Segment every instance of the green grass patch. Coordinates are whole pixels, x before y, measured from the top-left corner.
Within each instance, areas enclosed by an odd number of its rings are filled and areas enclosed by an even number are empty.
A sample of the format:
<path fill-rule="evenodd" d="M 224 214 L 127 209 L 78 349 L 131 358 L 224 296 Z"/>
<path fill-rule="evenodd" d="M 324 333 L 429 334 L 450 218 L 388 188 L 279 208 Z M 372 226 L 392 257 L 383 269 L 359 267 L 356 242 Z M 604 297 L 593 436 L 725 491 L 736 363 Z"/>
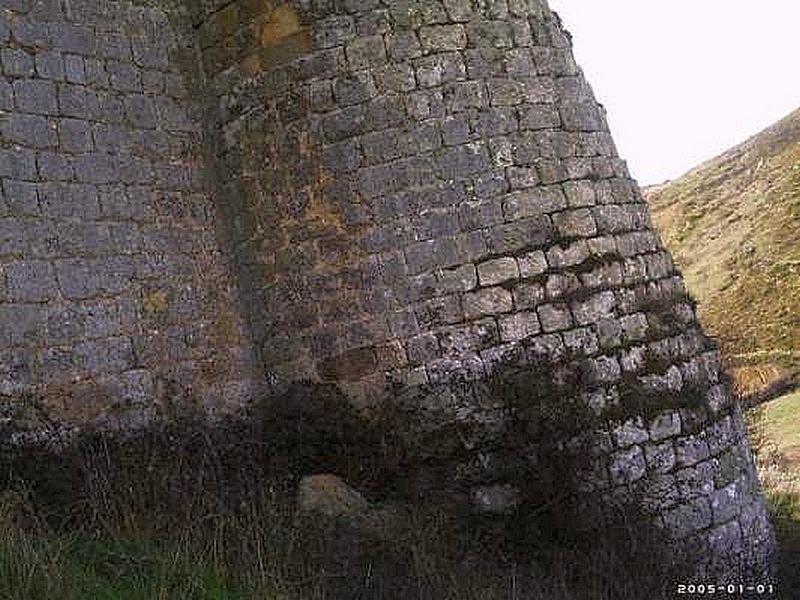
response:
<path fill-rule="evenodd" d="M 204 563 L 184 549 L 172 548 L 142 539 L 93 539 L 42 532 L 28 532 L 5 529 L 0 535 L 0 597 L 9 600 L 136 600 L 171 599 L 216 600 L 248 598 L 243 586 L 213 567 Z"/>
<path fill-rule="evenodd" d="M 796 392 L 764 404 L 762 418 L 766 437 L 774 443 L 786 461 L 784 466 L 786 470 L 797 472 L 800 478 L 800 392 Z"/>

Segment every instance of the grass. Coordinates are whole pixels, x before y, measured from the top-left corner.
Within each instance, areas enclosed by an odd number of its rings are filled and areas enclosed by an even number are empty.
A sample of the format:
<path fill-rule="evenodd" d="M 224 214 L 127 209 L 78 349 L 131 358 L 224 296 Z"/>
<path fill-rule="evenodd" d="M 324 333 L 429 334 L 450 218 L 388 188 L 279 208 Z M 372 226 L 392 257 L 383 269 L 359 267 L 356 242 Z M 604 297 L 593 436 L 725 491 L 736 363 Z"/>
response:
<path fill-rule="evenodd" d="M 800 426 L 800 392 L 796 392 L 763 404 L 749 411 L 748 417 L 752 443 L 769 510 L 780 548 L 780 574 L 786 598 L 800 597 Z"/>
<path fill-rule="evenodd" d="M 80 600 L 84 599 L 109 600 L 193 599 L 214 600 L 247 598 L 246 592 L 240 583 L 211 566 L 203 563 L 185 549 L 165 547 L 148 540 L 118 538 L 106 540 L 95 540 L 85 537 L 58 536 L 41 531 L 33 533 L 7 528 L 0 535 L 0 597 L 8 600 L 47 599 Z"/>
<path fill-rule="evenodd" d="M 86 435 L 64 451 L 1 449 L 0 459 L 0 598 L 12 600 L 154 599 L 373 600 L 402 597 L 411 600 L 586 600 L 667 599 L 681 569 L 663 560 L 664 534 L 634 511 L 602 512 L 584 508 L 585 526 L 575 528 L 568 503 L 524 504 L 515 514 L 489 518 L 442 505 L 420 504 L 405 495 L 395 478 L 404 477 L 404 467 L 385 457 L 396 452 L 391 440 L 382 440 L 317 387 L 309 399 L 301 391 L 238 418 L 210 423 L 195 416 L 122 436 Z M 333 471 L 364 492 L 376 510 L 372 526 L 301 513 L 293 497 L 300 475 Z"/>
<path fill-rule="evenodd" d="M 657 229 L 684 274 L 689 290 L 699 299 L 699 316 L 709 332 L 719 339 L 724 358 L 736 377 L 741 374 L 746 389 L 755 378 L 754 373 L 776 370 L 778 379 L 800 372 L 800 249 L 797 243 L 800 233 L 800 127 L 800 111 L 796 111 L 778 123 L 722 155 L 699 166 L 678 179 L 650 190 L 645 194 Z M 761 386 L 771 386 L 775 378 Z"/>

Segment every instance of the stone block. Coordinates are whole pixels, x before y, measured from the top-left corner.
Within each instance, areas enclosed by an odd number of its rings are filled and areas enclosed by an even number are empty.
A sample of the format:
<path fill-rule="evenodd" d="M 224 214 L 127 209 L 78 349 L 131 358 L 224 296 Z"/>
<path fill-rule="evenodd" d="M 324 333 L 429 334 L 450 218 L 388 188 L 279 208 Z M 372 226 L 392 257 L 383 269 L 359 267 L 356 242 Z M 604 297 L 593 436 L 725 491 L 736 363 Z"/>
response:
<path fill-rule="evenodd" d="M 157 117 L 155 107 L 150 96 L 139 94 L 132 94 L 125 97 L 124 102 L 124 108 L 126 117 L 129 123 L 135 128 L 152 129 L 156 127 L 157 121 Z"/>
<path fill-rule="evenodd" d="M 548 333 L 568 329 L 573 326 L 572 316 L 567 305 L 561 304 L 547 304 L 538 306 L 537 311 L 543 332 Z"/>
<path fill-rule="evenodd" d="M 491 347 L 497 344 L 499 340 L 497 325 L 493 319 L 489 318 L 464 325 L 444 328 L 437 333 L 439 345 L 445 356 L 457 359 L 465 355 Z"/>
<path fill-rule="evenodd" d="M 564 211 L 553 215 L 553 222 L 558 232 L 561 236 L 566 238 L 585 237 L 593 236 L 597 234 L 597 226 L 590 210 L 584 208 Z"/>
<path fill-rule="evenodd" d="M 458 296 L 453 295 L 434 298 L 419 305 L 415 308 L 415 313 L 420 326 L 424 329 L 429 329 L 438 326 L 456 323 L 463 320 L 463 315 L 460 302 Z"/>
<path fill-rule="evenodd" d="M 141 71 L 131 64 L 122 62 L 113 61 L 109 61 L 106 66 L 110 81 L 111 87 L 115 90 L 122 92 L 142 92 Z"/>
<path fill-rule="evenodd" d="M 437 337 L 430 333 L 426 333 L 406 340 L 405 345 L 406 353 L 410 362 L 414 364 L 426 363 L 439 357 L 441 352 L 439 346 Z"/>
<path fill-rule="evenodd" d="M 681 431 L 680 413 L 673 411 L 668 412 L 664 412 L 651 419 L 649 426 L 650 436 L 653 441 L 658 442 L 668 438 L 677 436 Z"/>
<path fill-rule="evenodd" d="M 562 269 L 579 265 L 585 261 L 590 255 L 588 246 L 584 240 L 565 245 L 557 245 L 547 250 L 547 262 L 552 269 Z"/>
<path fill-rule="evenodd" d="M 572 273 L 553 273 L 547 276 L 545 288 L 548 300 L 556 300 L 568 297 L 577 292 L 580 288 L 580 283 L 577 277 Z"/>
<path fill-rule="evenodd" d="M 472 319 L 483 316 L 500 314 L 510 312 L 513 308 L 513 298 L 511 293 L 503 288 L 499 287 L 492 287 L 465 294 L 463 300 L 464 314 L 467 319 Z"/>
<path fill-rule="evenodd" d="M 32 55 L 22 49 L 8 48 L 3 48 L 0 51 L 0 62 L 2 66 L 3 73 L 7 76 L 18 77 L 32 77 L 34 74 L 34 59 Z"/>
<path fill-rule="evenodd" d="M 392 61 L 395 62 L 416 58 L 422 56 L 422 48 L 415 31 L 395 31 L 386 36 L 386 45 L 388 54 Z"/>
<path fill-rule="evenodd" d="M 525 104 L 518 107 L 520 127 L 523 130 L 539 130 L 554 129 L 560 127 L 561 123 L 559 113 L 555 106 L 548 104 L 543 104 L 533 105 Z"/>
<path fill-rule="evenodd" d="M 520 272 L 520 276 L 524 278 L 539 276 L 548 270 L 548 264 L 544 252 L 540 250 L 529 252 L 517 257 L 517 260 Z"/>
<path fill-rule="evenodd" d="M 675 467 L 676 461 L 675 453 L 673 445 L 671 441 L 659 443 L 653 443 L 645 444 L 644 447 L 646 461 L 649 470 L 658 473 L 665 473 L 669 472 Z"/>
<path fill-rule="evenodd" d="M 362 71 L 337 78 L 334 82 L 333 91 L 336 102 L 341 106 L 347 106 L 366 102 L 375 97 L 378 92 L 371 73 Z"/>
<path fill-rule="evenodd" d="M 23 79 L 14 82 L 13 87 L 17 109 L 23 112 L 45 115 L 54 115 L 58 113 L 58 109 L 55 86 L 52 82 L 41 80 L 33 80 Z"/>
<path fill-rule="evenodd" d="M 466 67 L 459 53 L 442 53 L 416 59 L 413 62 L 419 86 L 425 88 L 437 86 L 466 79 Z"/>
<path fill-rule="evenodd" d="M 330 48 L 343 45 L 354 38 L 356 34 L 355 26 L 355 22 L 352 16 L 346 15 L 336 15 L 325 18 L 319 21 L 315 30 L 315 43 L 320 48 Z"/>
<path fill-rule="evenodd" d="M 740 528 L 738 522 L 733 522 L 713 528 L 708 534 L 709 548 L 712 556 L 717 563 L 726 564 L 732 559 L 737 561 L 741 556 L 745 545 L 753 542 L 743 540 Z"/>
<path fill-rule="evenodd" d="M 75 117 L 92 120 L 96 119 L 100 113 L 101 106 L 99 97 L 91 90 L 83 86 L 68 84 L 59 84 L 58 89 L 58 101 L 61 114 L 68 117 Z"/>
<path fill-rule="evenodd" d="M 7 142 L 38 149 L 49 148 L 55 146 L 57 142 L 56 133 L 49 120 L 44 116 L 24 114 L 14 112 L 7 118 L 0 120 L 0 136 Z"/>
<path fill-rule="evenodd" d="M 93 145 L 92 132 L 88 122 L 81 119 L 63 119 L 59 122 L 58 131 L 61 149 L 62 148 L 68 152 L 75 153 L 87 152 L 93 150 Z"/>
<path fill-rule="evenodd" d="M 633 417 L 615 426 L 612 430 L 612 436 L 617 446 L 621 448 L 626 448 L 633 445 L 648 441 L 649 437 L 648 431 L 645 427 L 644 420 L 640 417 Z"/>
<path fill-rule="evenodd" d="M 383 92 L 408 92 L 416 88 L 416 81 L 413 69 L 410 65 L 406 63 L 397 64 L 391 63 L 375 70 L 374 75 L 378 89 Z"/>
<path fill-rule="evenodd" d="M 585 327 L 564 332 L 563 336 L 565 345 L 575 357 L 585 357 L 595 355 L 600 350 L 599 341 L 597 335 L 589 328 Z"/>
<path fill-rule="evenodd" d="M 503 258 L 495 259 L 479 264 L 477 267 L 478 278 L 481 286 L 491 286 L 500 284 L 515 279 L 519 278 L 519 269 L 515 259 L 511 257 L 505 257 Z"/>
<path fill-rule="evenodd" d="M 633 446 L 627 449 L 618 451 L 611 455 L 611 460 L 609 464 L 609 470 L 612 482 L 617 485 L 629 484 L 643 478 L 646 468 L 644 454 L 640 446 Z"/>
<path fill-rule="evenodd" d="M 386 50 L 382 36 L 377 35 L 356 38 L 349 41 L 345 47 L 345 51 L 349 67 L 353 70 L 365 69 L 382 65 L 386 63 Z"/>
<path fill-rule="evenodd" d="M 66 54 L 63 58 L 64 62 L 65 78 L 67 82 L 77 84 L 86 84 L 87 81 L 84 58 L 78 55 Z"/>
<path fill-rule="evenodd" d="M 593 102 L 567 102 L 560 105 L 560 112 L 562 124 L 565 129 L 569 131 L 605 131 L 604 119 L 597 105 Z"/>
<path fill-rule="evenodd" d="M 613 318 L 616 306 L 616 299 L 614 293 L 610 291 L 606 291 L 595 295 L 584 301 L 580 301 L 572 303 L 572 310 L 577 323 L 584 325 L 596 323 L 604 319 L 608 319 Z"/>
<path fill-rule="evenodd" d="M 562 191 L 558 188 L 553 186 L 536 188 L 513 192 L 505 197 L 503 207 L 505 216 L 509 220 L 515 220 L 523 218 L 532 217 L 555 212 L 566 208 L 566 199 Z"/>
<path fill-rule="evenodd" d="M 449 24 L 445 25 L 439 25 L 423 26 L 419 31 L 419 36 L 423 49 L 427 52 L 442 52 L 462 50 L 466 48 L 467 42 L 466 32 L 463 25 L 457 24 Z"/>
<path fill-rule="evenodd" d="M 82 25 L 74 25 L 66 23 L 58 23 L 50 26 L 50 33 L 53 42 L 53 46 L 64 52 L 68 52 L 85 55 L 90 55 L 95 52 L 97 39 L 94 34 L 94 30 L 91 27 Z"/>
<path fill-rule="evenodd" d="M 562 184 L 570 208 L 575 208 L 593 206 L 596 202 L 594 186 L 593 182 L 587 181 L 572 181 Z M 603 229 L 598 220 L 598 226 L 602 231 Z"/>
<path fill-rule="evenodd" d="M 710 456 L 708 445 L 704 438 L 700 436 L 690 436 L 676 439 L 675 443 L 677 462 L 678 466 L 690 466 L 706 459 Z"/>
<path fill-rule="evenodd" d="M 500 335 L 501 342 L 516 342 L 537 334 L 542 330 L 535 310 L 526 312 L 519 312 L 499 319 Z"/>
<path fill-rule="evenodd" d="M 43 261 L 19 261 L 5 264 L 2 269 L 6 276 L 9 295 L 12 301 L 27 302 L 46 302 L 56 297 L 58 288 L 51 265 Z"/>
<path fill-rule="evenodd" d="M 676 481 L 682 498 L 689 500 L 699 496 L 706 497 L 710 497 L 713 493 L 715 489 L 715 482 L 716 476 L 719 470 L 719 465 L 717 461 L 711 460 L 699 463 L 692 467 L 680 468 L 681 465 L 676 462 L 676 466 L 680 469 L 675 471 Z"/>
<path fill-rule="evenodd" d="M 548 216 L 543 216 L 523 219 L 493 227 L 489 230 L 489 245 L 492 252 L 498 254 L 506 254 L 515 253 L 529 248 L 533 246 L 543 246 L 555 238 L 552 224 Z"/>
<path fill-rule="evenodd" d="M 710 498 L 714 524 L 718 525 L 729 521 L 738 516 L 745 499 L 741 491 L 737 482 L 734 482 L 713 492 Z"/>
<path fill-rule="evenodd" d="M 37 167 L 41 178 L 47 181 L 65 181 L 74 179 L 74 171 L 69 157 L 61 154 L 49 152 L 40 152 L 37 157 Z"/>
<path fill-rule="evenodd" d="M 701 497 L 681 505 L 669 510 L 664 513 L 664 525 L 673 538 L 681 539 L 693 534 L 711 525 L 711 508 L 707 498 Z"/>
<path fill-rule="evenodd" d="M 8 213 L 12 216 L 34 216 L 40 213 L 38 202 L 37 184 L 23 181 L 17 181 L 10 179 L 5 179 L 2 183 L 2 194 L 0 197 L 4 200 Z M 6 157 L 0 148 L 0 173 L 2 173 L 3 161 Z M 33 165 L 33 173 L 37 172 L 35 161 Z"/>

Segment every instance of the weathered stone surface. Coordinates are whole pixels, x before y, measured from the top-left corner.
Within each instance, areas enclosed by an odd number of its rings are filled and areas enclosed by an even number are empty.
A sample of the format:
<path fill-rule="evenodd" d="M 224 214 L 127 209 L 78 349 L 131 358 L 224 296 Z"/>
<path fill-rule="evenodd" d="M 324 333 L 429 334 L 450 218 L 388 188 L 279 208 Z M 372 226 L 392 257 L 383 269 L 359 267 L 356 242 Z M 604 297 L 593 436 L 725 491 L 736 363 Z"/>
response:
<path fill-rule="evenodd" d="M 165 81 L 176 91 L 191 74 L 169 62 L 178 43 L 172 26 L 158 7 L 142 8 L 136 15 L 124 12 L 98 30 L 91 24 L 71 21 L 59 11 L 48 11 L 44 4 L 34 10 L 47 15 L 47 23 L 34 22 L 12 5 L 4 13 L 17 28 L 13 36 L 0 40 L 0 60 L 5 75 L 13 79 L 0 85 L 0 109 L 10 111 L 0 126 L 4 142 L 16 145 L 0 147 L 0 231 L 6 226 L 5 212 L 24 219 L 0 246 L 4 261 L 0 276 L 0 335 L 17 353 L 38 347 L 40 368 L 26 371 L 26 387 L 44 396 L 63 393 L 59 387 L 83 380 L 81 396 L 99 403 L 93 411 L 77 411 L 85 416 L 98 415 L 107 407 L 99 404 L 121 400 L 102 390 L 114 390 L 145 403 L 153 401 L 166 380 L 173 379 L 194 386 L 202 402 L 219 403 L 221 390 L 230 380 L 250 377 L 229 353 L 238 345 L 242 357 L 247 355 L 243 324 L 232 305 L 232 280 L 223 266 L 213 232 L 210 190 L 196 178 L 204 163 L 196 149 L 202 142 L 192 102 L 167 100 Z M 201 379 L 177 373 L 196 372 L 201 338 L 207 374 Z M 46 324 L 34 328 L 30 307 L 47 309 Z M 161 34 L 142 43 L 135 32 L 142 27 Z M 163 302 L 150 303 L 152 288 L 163 289 Z M 149 385 L 132 384 L 130 372 Z M 14 375 L 15 386 L 24 377 Z"/>
<path fill-rule="evenodd" d="M 263 379 L 276 384 L 304 378 L 335 382 L 358 405 L 385 401 L 387 395 L 426 385 L 449 420 L 465 420 L 491 439 L 502 411 L 480 396 L 481 380 L 513 368 L 553 368 L 553 380 L 574 381 L 570 393 L 609 429 L 593 448 L 593 468 L 576 475 L 581 493 L 636 497 L 682 539 L 703 539 L 723 556 L 740 550 L 730 522 L 742 527 L 741 554 L 766 555 L 771 535 L 741 433 L 741 421 L 721 380 L 719 358 L 708 350 L 674 266 L 652 229 L 642 198 L 615 149 L 602 111 L 576 65 L 560 22 L 543 1 L 343 2 L 281 3 L 242 1 L 194 3 L 189 22 L 164 2 L 11 2 L 0 17 L 0 392 L 50 394 L 74 386 L 85 416 L 97 413 L 113 394 L 145 405 L 177 384 L 214 409 L 237 404 Z M 670 309 L 675 323 L 659 318 L 657 306 Z M 449 387 L 470 380 L 456 395 Z"/>
<path fill-rule="evenodd" d="M 706 528 L 711 524 L 712 516 L 712 512 L 708 501 L 705 497 L 701 497 L 689 502 L 678 506 L 664 513 L 664 520 L 667 531 L 676 538 L 682 538 L 692 534 L 697 531 Z"/>
<path fill-rule="evenodd" d="M 482 513 L 497 514 L 505 514 L 513 512 L 517 507 L 521 500 L 521 495 L 519 490 L 513 486 L 508 484 L 494 484 L 496 485 L 479 486 L 472 490 L 472 501 L 477 511 Z"/>
<path fill-rule="evenodd" d="M 511 293 L 500 287 L 491 287 L 467 294 L 464 298 L 464 310 L 466 318 L 473 318 L 486 315 L 492 315 L 510 312 L 513 307 L 513 301 Z"/>
<path fill-rule="evenodd" d="M 477 266 L 478 279 L 481 286 L 491 286 L 500 284 L 519 277 L 519 270 L 516 259 L 509 257 L 496 259 L 482 263 Z"/>
<path fill-rule="evenodd" d="M 335 475 L 325 474 L 303 477 L 298 485 L 297 496 L 298 507 L 302 512 L 318 513 L 330 518 L 345 517 L 352 517 L 364 512 L 369 508 L 369 504 L 360 493 L 348 486 L 345 482 Z"/>
<path fill-rule="evenodd" d="M 641 447 L 634 446 L 626 450 L 622 450 L 613 454 L 609 468 L 612 480 L 616 484 L 630 483 L 638 480 L 644 475 L 646 468 L 644 454 Z"/>

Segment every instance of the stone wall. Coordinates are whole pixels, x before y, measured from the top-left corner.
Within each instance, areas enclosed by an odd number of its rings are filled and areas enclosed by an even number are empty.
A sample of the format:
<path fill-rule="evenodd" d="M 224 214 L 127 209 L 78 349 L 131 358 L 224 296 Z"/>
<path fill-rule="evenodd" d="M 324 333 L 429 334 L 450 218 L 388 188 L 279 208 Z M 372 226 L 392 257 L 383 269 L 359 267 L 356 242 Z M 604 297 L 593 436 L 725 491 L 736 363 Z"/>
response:
<path fill-rule="evenodd" d="M 0 179 L 0 393 L 6 397 L 27 394 L 42 398 L 53 415 L 70 421 L 107 420 L 119 409 L 149 412 L 155 399 L 179 390 L 209 406 L 241 401 L 252 377 L 249 354 L 232 281 L 217 246 L 214 201 L 204 178 L 203 137 L 196 110 L 190 106 L 185 65 L 193 55 L 163 10 L 125 1 L 104 2 L 1 0 L 0 9 Z"/>
<path fill-rule="evenodd" d="M 574 61 L 569 38 L 545 3 L 537 0 L 345 1 L 258 4 L 255 12 L 247 2 L 220 3 L 194 14 L 206 79 L 218 103 L 211 109 L 221 196 L 239 270 L 242 293 L 263 363 L 277 378 L 334 382 L 362 407 L 391 402 L 415 388 L 423 405 L 445 412 L 444 422 L 486 423 L 494 418 L 475 394 L 458 392 L 452 382 L 487 380 L 509 363 L 567 365 L 580 371 L 579 386 L 569 392 L 595 415 L 593 472 L 580 483 L 583 490 L 609 501 L 636 498 L 683 547 L 698 549 L 729 574 L 763 566 L 772 546 L 771 534 L 740 415 L 721 379 L 719 355 L 702 331 L 678 272 L 653 230 L 640 191 L 617 154 L 601 108 Z M 623 406 L 633 390 L 639 407 Z M 490 479 L 483 483 L 507 486 L 521 483 Z"/>
<path fill-rule="evenodd" d="M 0 0 L 0 137 L 0 339 L 0 394 L 37 393 L 58 416 L 102 419 L 114 405 L 146 404 L 188 389 L 209 406 L 242 400 L 262 367 L 273 381 L 308 380 L 335 383 L 360 407 L 376 407 L 416 398 L 431 433 L 456 423 L 502 432 L 503 416 L 482 393 L 485 383 L 509 367 L 535 370 L 546 363 L 548 381 L 570 368 L 578 373 L 573 388 L 562 387 L 565 406 L 579 404 L 592 416 L 592 472 L 579 474 L 580 489 L 595 502 L 636 499 L 682 548 L 695 548 L 732 576 L 763 569 L 774 544 L 740 416 L 722 379 L 718 354 L 701 330 L 679 274 L 654 232 L 638 188 L 615 150 L 602 110 L 573 59 L 569 37 L 543 0 L 212 0 L 184 3 Z M 510 489 L 522 483 L 483 472 L 470 484 L 484 484 Z M 469 453 L 491 462 L 489 447 L 470 443 Z M 544 390 L 532 386 L 525 397 L 535 403 Z"/>

